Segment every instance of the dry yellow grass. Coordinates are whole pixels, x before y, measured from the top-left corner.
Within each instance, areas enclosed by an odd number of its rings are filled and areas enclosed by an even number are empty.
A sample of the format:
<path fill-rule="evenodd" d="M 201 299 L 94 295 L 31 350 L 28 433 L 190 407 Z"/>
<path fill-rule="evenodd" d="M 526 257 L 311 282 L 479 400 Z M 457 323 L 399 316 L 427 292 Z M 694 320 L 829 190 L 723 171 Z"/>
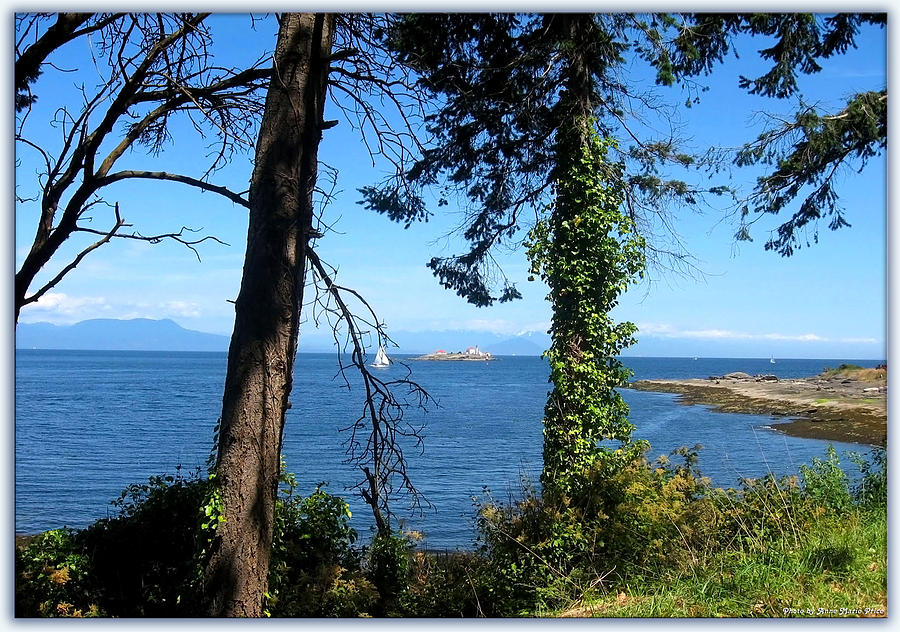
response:
<path fill-rule="evenodd" d="M 827 369 L 821 374 L 823 378 L 833 378 L 850 379 L 859 381 L 870 382 L 885 380 L 887 376 L 887 372 L 886 368 L 864 368 L 853 365 L 842 364 L 838 367 L 833 369 Z"/>

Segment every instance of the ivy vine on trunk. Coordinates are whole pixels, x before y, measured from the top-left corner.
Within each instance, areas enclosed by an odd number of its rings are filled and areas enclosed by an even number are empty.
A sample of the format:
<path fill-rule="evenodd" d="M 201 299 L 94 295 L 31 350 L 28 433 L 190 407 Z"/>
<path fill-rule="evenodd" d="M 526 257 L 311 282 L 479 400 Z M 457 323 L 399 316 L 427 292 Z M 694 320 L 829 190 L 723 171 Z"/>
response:
<path fill-rule="evenodd" d="M 551 348 L 545 354 L 550 363 L 553 388 L 545 409 L 542 485 L 545 493 L 566 496 L 577 502 L 589 474 L 602 460 L 625 458 L 640 446 L 629 439 L 634 426 L 627 419 L 628 407 L 615 389 L 624 384 L 631 375 L 616 356 L 634 342 L 635 325 L 629 322 L 615 323 L 610 314 L 622 292 L 644 271 L 644 240 L 635 231 L 634 223 L 622 210 L 621 164 L 607 161 L 607 152 L 616 142 L 588 132 L 578 147 L 563 148 L 572 159 L 558 179 L 556 200 L 549 218 L 539 222 L 529 235 L 528 250 L 532 275 L 538 275 L 548 284 L 553 311 Z M 599 445 L 605 439 L 618 441 L 617 447 Z"/>

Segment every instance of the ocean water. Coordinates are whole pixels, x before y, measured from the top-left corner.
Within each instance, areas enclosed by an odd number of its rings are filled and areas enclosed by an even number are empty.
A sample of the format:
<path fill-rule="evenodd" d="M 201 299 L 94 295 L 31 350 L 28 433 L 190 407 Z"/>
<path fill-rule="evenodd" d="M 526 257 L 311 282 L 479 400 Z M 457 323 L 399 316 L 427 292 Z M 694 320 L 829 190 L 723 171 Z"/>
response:
<path fill-rule="evenodd" d="M 145 481 L 150 476 L 203 467 L 212 446 L 212 435 L 220 410 L 226 362 L 225 353 L 16 350 L 15 491 L 15 528 L 17 533 L 32 533 L 65 525 L 76 529 L 115 512 L 109 503 L 130 483 Z M 549 387 L 547 362 L 537 357 L 502 357 L 493 362 L 407 362 L 413 377 L 438 403 L 426 412 L 412 409 L 406 413 L 413 424 L 424 424 L 424 453 L 407 446 L 410 477 L 435 507 L 421 514 L 407 511 L 403 500 L 393 506 L 409 528 L 423 532 L 428 548 L 470 548 L 475 540 L 473 499 L 483 498 L 485 487 L 498 500 L 517 495 L 522 475 L 537 480 L 541 462 L 541 418 Z M 700 470 L 719 486 L 736 486 L 740 478 L 798 473 L 799 465 L 825 455 L 827 442 L 786 436 L 776 429 L 781 420 L 753 415 L 713 413 L 705 406 L 677 406 L 674 395 L 624 390 L 636 436 L 651 442 L 651 457 L 701 443 Z M 346 428 L 361 414 L 364 394 L 351 376 L 350 389 L 337 373 L 337 359 L 331 354 L 299 354 L 284 441 L 287 468 L 297 475 L 300 493 L 308 494 L 322 481 L 331 493 L 342 494 L 359 481 L 358 472 L 345 463 Z M 850 360 L 778 360 L 775 364 L 757 359 L 630 358 L 624 360 L 638 379 L 705 377 L 729 372 L 772 373 L 782 378 L 808 376 Z M 356 495 L 347 495 L 353 514 L 352 523 L 365 538 L 372 524 L 366 507 Z M 867 446 L 833 443 L 841 456 L 847 451 L 867 453 Z M 406 375 L 407 368 L 397 364 L 381 371 L 392 378 Z M 875 361 L 852 361 L 863 366 L 876 366 Z"/>

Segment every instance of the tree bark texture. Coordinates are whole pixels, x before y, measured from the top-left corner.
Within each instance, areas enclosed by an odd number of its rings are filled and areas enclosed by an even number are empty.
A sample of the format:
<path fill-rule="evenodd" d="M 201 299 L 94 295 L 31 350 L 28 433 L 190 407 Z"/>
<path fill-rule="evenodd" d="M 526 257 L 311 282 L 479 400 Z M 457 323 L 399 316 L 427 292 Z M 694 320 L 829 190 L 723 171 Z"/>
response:
<path fill-rule="evenodd" d="M 553 17 L 558 24 L 560 39 L 569 43 L 563 64 L 564 89 L 559 98 L 559 113 L 556 155 L 557 167 L 561 173 L 568 173 L 571 168 L 574 157 L 579 156 L 582 148 L 587 144 L 591 133 L 590 125 L 599 101 L 595 91 L 589 56 L 592 52 L 598 38 L 594 15 L 578 14 L 563 14 Z"/>
<path fill-rule="evenodd" d="M 225 521 L 219 525 L 206 568 L 207 615 L 216 616 L 259 617 L 263 612 L 271 553 L 283 431 L 297 348 L 307 246 L 313 218 L 312 194 L 316 179 L 317 155 L 335 18 L 328 14 L 284 14 L 274 56 L 274 73 L 269 89 L 259 135 L 249 197 L 250 206 L 248 240 L 240 292 L 235 305 L 236 317 L 229 352 L 215 475 L 223 501 Z"/>

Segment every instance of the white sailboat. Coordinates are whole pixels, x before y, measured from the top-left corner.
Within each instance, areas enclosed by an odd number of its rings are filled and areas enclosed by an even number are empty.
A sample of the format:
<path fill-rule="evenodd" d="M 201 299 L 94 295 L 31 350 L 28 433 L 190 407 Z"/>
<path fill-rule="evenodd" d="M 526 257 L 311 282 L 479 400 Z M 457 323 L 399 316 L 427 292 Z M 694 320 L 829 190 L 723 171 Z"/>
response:
<path fill-rule="evenodd" d="M 389 366 L 390 361 L 385 351 L 383 346 L 379 346 L 379 350 L 378 351 L 375 359 L 371 366 L 380 368 Z"/>
<path fill-rule="evenodd" d="M 774 364 L 776 363 L 774 359 L 774 357 L 770 357 L 770 364 Z"/>

